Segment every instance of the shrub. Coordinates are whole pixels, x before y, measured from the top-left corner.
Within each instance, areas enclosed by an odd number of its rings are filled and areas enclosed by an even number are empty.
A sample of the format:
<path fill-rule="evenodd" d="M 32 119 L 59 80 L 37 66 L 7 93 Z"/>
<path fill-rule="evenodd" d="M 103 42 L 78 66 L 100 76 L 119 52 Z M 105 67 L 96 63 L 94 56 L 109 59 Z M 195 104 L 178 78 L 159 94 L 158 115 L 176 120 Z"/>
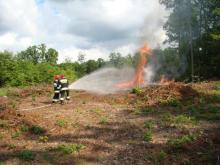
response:
<path fill-rule="evenodd" d="M 152 141 L 152 132 L 149 131 L 145 133 L 144 136 L 144 141 L 148 142 Z"/>
<path fill-rule="evenodd" d="M 131 93 L 139 95 L 143 92 L 142 91 L 140 87 L 136 87 L 132 89 Z"/>
<path fill-rule="evenodd" d="M 33 125 L 30 129 L 30 132 L 37 135 L 40 134 L 42 134 L 46 132 L 43 128 L 37 125 Z"/>
<path fill-rule="evenodd" d="M 29 161 L 30 160 L 34 160 L 35 156 L 36 155 L 32 153 L 34 152 L 27 150 L 23 150 L 25 151 L 21 151 L 18 155 L 18 158 L 22 160 Z"/>

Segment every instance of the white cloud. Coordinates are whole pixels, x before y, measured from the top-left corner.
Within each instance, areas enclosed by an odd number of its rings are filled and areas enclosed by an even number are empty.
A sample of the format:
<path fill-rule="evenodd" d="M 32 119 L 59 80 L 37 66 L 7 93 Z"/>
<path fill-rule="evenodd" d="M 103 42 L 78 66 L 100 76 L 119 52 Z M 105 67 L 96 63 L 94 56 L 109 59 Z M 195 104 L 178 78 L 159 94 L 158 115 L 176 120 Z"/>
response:
<path fill-rule="evenodd" d="M 32 44 L 32 39 L 27 37 L 17 37 L 19 36 L 15 33 L 6 33 L 0 36 L 0 51 L 8 50 L 11 51 L 16 51 L 24 49 Z"/>
<path fill-rule="evenodd" d="M 0 1 L 0 49 L 19 50 L 32 44 L 46 43 L 47 47 L 52 47 L 58 50 L 60 55 L 59 61 L 63 61 L 67 57 L 69 57 L 76 61 L 79 52 L 85 52 L 87 59 L 96 59 L 100 57 L 106 59 L 111 51 L 118 51 L 125 55 L 134 52 L 140 45 L 143 40 L 147 40 L 152 46 L 156 46 L 157 44 L 162 42 L 165 36 L 162 26 L 166 13 L 163 7 L 160 6 L 157 0 L 73 0 L 8 0 L 6 1 Z"/>

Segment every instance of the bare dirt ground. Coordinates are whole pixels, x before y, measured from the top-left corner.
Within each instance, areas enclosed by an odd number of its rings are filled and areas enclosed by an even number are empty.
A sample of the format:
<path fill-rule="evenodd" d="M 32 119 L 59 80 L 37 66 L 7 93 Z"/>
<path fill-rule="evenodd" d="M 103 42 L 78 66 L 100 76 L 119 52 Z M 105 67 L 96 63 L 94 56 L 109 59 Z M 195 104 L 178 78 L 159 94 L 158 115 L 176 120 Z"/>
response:
<path fill-rule="evenodd" d="M 95 165 L 112 164 L 116 165 L 121 164 L 129 165 L 133 164 L 137 165 L 154 164 L 220 164 L 220 95 L 219 82 L 211 82 L 209 83 L 188 84 L 176 83 L 172 83 L 168 85 L 158 86 L 150 86 L 137 91 L 132 94 L 128 91 L 123 93 L 107 95 L 99 95 L 90 93 L 83 91 L 71 91 L 71 100 L 67 103 L 63 105 L 57 104 L 51 104 L 51 99 L 52 89 L 46 86 L 13 90 L 8 93 L 9 97 L 0 97 L 0 165 L 23 164 L 64 164 L 68 165 L 77 164 Z"/>

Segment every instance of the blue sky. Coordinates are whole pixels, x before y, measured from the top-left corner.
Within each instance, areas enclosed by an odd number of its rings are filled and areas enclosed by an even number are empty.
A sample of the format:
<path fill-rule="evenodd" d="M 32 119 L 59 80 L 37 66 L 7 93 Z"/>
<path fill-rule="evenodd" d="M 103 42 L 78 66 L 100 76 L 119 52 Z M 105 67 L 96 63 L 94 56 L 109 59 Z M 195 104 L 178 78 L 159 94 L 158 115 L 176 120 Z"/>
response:
<path fill-rule="evenodd" d="M 165 38 L 166 37 L 162 27 L 165 20 L 166 12 L 162 6 L 155 0 L 8 0 L 6 1 L 0 1 L 0 51 L 7 50 L 16 52 L 24 49 L 31 45 L 36 44 L 44 43 L 49 47 L 55 48 L 59 53 L 59 61 L 61 62 L 67 58 L 74 60 L 76 60 L 79 53 L 85 53 L 87 59 L 108 58 L 109 52 L 118 51 L 124 55 L 135 52 L 145 41 L 149 42 L 152 47 L 162 43 Z"/>

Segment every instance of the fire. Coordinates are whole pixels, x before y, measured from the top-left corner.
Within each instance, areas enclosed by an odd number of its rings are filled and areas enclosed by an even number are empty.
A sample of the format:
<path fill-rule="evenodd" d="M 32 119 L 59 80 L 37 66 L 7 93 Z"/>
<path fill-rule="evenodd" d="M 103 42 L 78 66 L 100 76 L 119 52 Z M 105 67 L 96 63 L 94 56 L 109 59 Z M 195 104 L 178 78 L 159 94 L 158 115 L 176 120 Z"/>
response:
<path fill-rule="evenodd" d="M 119 88 L 126 88 L 138 86 L 142 86 L 144 83 L 143 75 L 144 71 L 144 68 L 147 62 L 147 58 L 146 57 L 150 55 L 152 55 L 152 51 L 150 47 L 146 44 L 141 48 L 140 49 L 140 55 L 139 62 L 137 66 L 134 78 L 132 81 L 122 83 L 115 85 Z"/>

